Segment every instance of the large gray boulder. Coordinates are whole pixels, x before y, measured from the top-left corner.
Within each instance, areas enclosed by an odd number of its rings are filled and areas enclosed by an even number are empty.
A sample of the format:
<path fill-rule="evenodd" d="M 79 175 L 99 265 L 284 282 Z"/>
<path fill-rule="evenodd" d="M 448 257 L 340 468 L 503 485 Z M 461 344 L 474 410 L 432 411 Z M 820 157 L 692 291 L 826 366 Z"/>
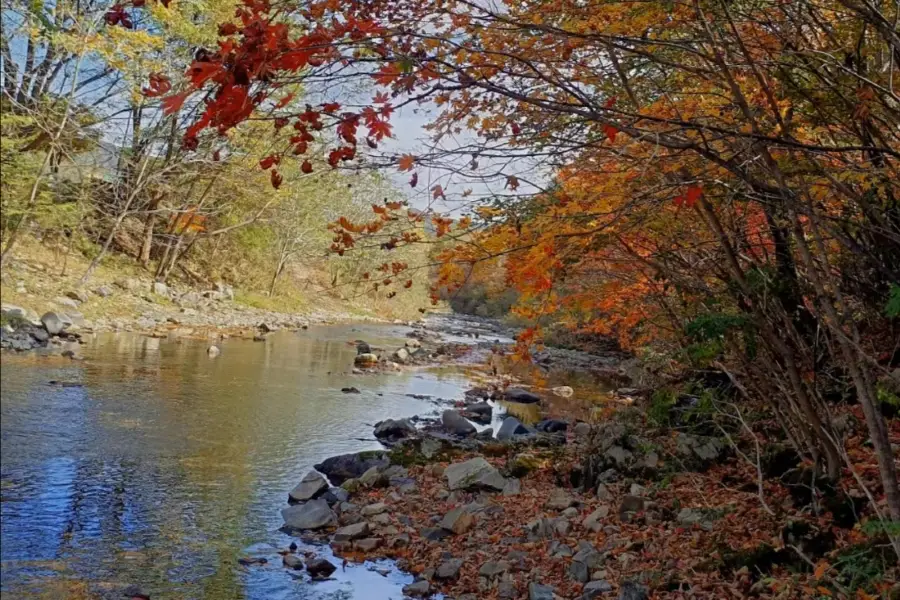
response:
<path fill-rule="evenodd" d="M 477 430 L 473 425 L 455 410 L 445 410 L 442 415 L 442 425 L 448 432 L 456 435 L 465 436 L 475 434 Z"/>
<path fill-rule="evenodd" d="M 60 313 L 50 311 L 41 316 L 41 321 L 47 331 L 51 335 L 57 335 L 65 330 L 67 319 L 64 319 L 65 316 Z"/>
<path fill-rule="evenodd" d="M 287 529 L 295 531 L 313 530 L 318 529 L 334 524 L 336 521 L 336 516 L 324 499 L 316 499 L 304 503 L 287 507 L 281 511 Z"/>
<path fill-rule="evenodd" d="M 406 419 L 387 419 L 376 424 L 374 431 L 374 435 L 378 440 L 387 439 L 391 441 L 411 436 L 416 433 L 415 427 Z"/>
<path fill-rule="evenodd" d="M 504 395 L 505 400 L 513 402 L 524 403 L 537 403 L 541 401 L 541 398 L 536 394 L 520 388 L 510 387 L 505 390 Z"/>
<path fill-rule="evenodd" d="M 0 313 L 5 320 L 12 321 L 27 320 L 27 313 L 26 309 L 15 305 L 7 304 L 3 304 L 0 307 Z"/>
<path fill-rule="evenodd" d="M 317 498 L 326 492 L 329 486 L 327 480 L 319 472 L 311 471 L 304 476 L 299 484 L 292 489 L 289 493 L 289 502 L 295 503 L 298 502 L 305 502 Z"/>
<path fill-rule="evenodd" d="M 451 464 L 444 470 L 444 476 L 447 481 L 450 490 L 456 490 L 463 489 L 471 491 L 479 490 L 502 491 L 508 482 L 499 472 L 482 457 L 476 457 L 464 462 Z"/>
<path fill-rule="evenodd" d="M 325 474 L 334 485 L 340 485 L 347 480 L 361 477 L 365 473 L 373 467 L 387 468 L 390 463 L 385 452 L 377 451 L 367 451 L 358 453 L 341 455 L 329 458 L 321 463 L 314 465 L 315 469 L 321 473 Z"/>
<path fill-rule="evenodd" d="M 510 439 L 517 435 L 525 435 L 530 433 L 529 429 L 522 424 L 519 420 L 514 417 L 507 417 L 503 422 L 497 434 L 497 439 L 502 441 Z"/>

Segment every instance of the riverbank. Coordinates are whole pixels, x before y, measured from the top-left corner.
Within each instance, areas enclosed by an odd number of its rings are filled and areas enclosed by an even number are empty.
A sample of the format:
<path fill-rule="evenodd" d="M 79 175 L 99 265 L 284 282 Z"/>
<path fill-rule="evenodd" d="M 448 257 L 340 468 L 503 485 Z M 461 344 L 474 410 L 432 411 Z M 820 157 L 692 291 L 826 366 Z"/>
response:
<path fill-rule="evenodd" d="M 627 397 L 627 389 L 610 393 L 600 406 L 570 389 L 510 387 L 510 378 L 483 374 L 485 386 L 468 391 L 437 419 L 388 419 L 375 425 L 374 434 L 388 449 L 332 458 L 322 462 L 295 487 L 282 514 L 287 532 L 326 544 L 345 561 L 364 563 L 389 557 L 416 579 L 404 588 L 405 596 L 509 600 L 695 598 L 898 598 L 896 556 L 874 518 L 878 512 L 848 472 L 838 483 L 823 480 L 785 443 L 773 443 L 764 455 L 755 436 L 742 421 L 728 423 L 698 404 L 671 404 L 664 418 L 647 416 L 648 401 Z M 848 430 L 847 448 L 862 464 L 875 464 L 866 445 L 859 406 L 841 411 Z M 300 558 L 288 549 L 282 551 L 285 569 L 307 569 L 313 579 L 330 576 L 330 569 L 314 554 Z M 878 487 L 877 470 L 857 474 L 870 490 Z M 560 396 L 568 399 L 567 408 L 559 407 Z M 494 424 L 495 431 L 472 423 Z"/>
<path fill-rule="evenodd" d="M 381 322 L 422 317 L 420 313 L 402 305 L 363 298 L 352 300 L 329 294 L 312 294 L 307 297 L 289 296 L 270 297 L 236 289 L 226 283 L 218 282 L 205 287 L 188 285 L 183 281 L 167 284 L 156 282 L 144 270 L 116 258 L 99 267 L 87 284 L 81 285 L 79 279 L 86 266 L 85 258 L 72 254 L 62 266 L 54 255 L 35 242 L 25 244 L 4 269 L 0 283 L 3 309 L 4 349 L 28 350 L 47 346 L 48 338 L 28 324 L 41 328 L 41 317 L 48 313 L 56 314 L 75 343 L 81 334 L 111 331 L 137 332 L 158 336 L 194 337 L 215 339 L 224 336 L 252 337 L 280 329 L 298 329 L 312 325 L 357 322 Z M 17 336 L 9 334 L 18 326 L 24 326 L 25 332 Z"/>

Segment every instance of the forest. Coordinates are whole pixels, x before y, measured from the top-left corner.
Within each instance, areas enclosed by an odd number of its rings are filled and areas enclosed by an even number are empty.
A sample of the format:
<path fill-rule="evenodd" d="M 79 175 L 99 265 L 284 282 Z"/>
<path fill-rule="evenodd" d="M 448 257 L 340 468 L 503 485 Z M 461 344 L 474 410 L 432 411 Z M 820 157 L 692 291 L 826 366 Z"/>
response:
<path fill-rule="evenodd" d="M 764 458 L 790 448 L 820 501 L 847 493 L 865 500 L 865 517 L 837 534 L 842 545 L 866 539 L 890 555 L 893 571 L 863 585 L 823 559 L 809 563 L 820 584 L 765 597 L 888 597 L 900 552 L 900 80 L 900 4 L 865 0 L 647 0 L 345 0 L 208 2 L 177 0 L 36 3 L 6 1 L 3 10 L 3 262 L 35 231 L 91 253 L 92 266 L 111 252 L 126 253 L 162 281 L 184 266 L 276 293 L 282 273 L 313 257 L 333 281 L 387 300 L 420 290 L 433 303 L 522 325 L 515 352 L 524 361 L 555 339 L 609 340 L 638 359 L 658 382 L 642 401 L 655 425 L 667 428 L 687 397 L 709 402 L 719 424 L 753 448 L 742 455 L 759 475 L 758 502 L 771 515 L 780 510 L 763 491 Z M 427 114 L 428 145 L 411 150 L 394 143 L 411 110 Z M 825 507 L 815 514 L 827 523 L 838 518 Z M 107 161 L 116 162 L 112 179 L 102 172 Z"/>

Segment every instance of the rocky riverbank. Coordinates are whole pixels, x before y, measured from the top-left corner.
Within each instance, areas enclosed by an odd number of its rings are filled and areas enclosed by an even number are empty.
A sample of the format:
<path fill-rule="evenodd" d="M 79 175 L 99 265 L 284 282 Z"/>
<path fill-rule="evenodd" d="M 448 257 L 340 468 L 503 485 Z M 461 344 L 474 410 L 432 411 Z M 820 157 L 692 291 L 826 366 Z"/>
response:
<path fill-rule="evenodd" d="M 611 398 L 603 419 L 592 423 L 558 418 L 525 423 L 508 413 L 524 403 L 544 408 L 561 391 L 522 389 L 495 378 L 492 385 L 470 390 L 435 420 L 388 419 L 375 425 L 374 434 L 388 449 L 333 457 L 321 462 L 291 491 L 282 514 L 286 532 L 326 545 L 346 562 L 390 558 L 416 579 L 402 590 L 407 597 L 422 598 L 438 594 L 458 600 L 502 599 L 507 600 L 695 598 L 810 598 L 809 590 L 833 589 L 840 573 L 826 576 L 825 557 L 862 538 L 851 531 L 869 509 L 867 499 L 843 487 L 833 487 L 824 501 L 796 486 L 812 472 L 784 445 L 775 453 L 748 460 L 752 439 L 735 426 L 719 431 L 686 404 L 671 407 L 672 428 L 655 426 L 638 407 Z M 325 565 L 313 554 L 303 557 L 288 549 L 282 552 L 286 569 L 307 569 L 312 579 L 329 576 L 338 565 Z M 501 412 L 497 431 L 476 426 L 491 422 L 495 411 Z"/>

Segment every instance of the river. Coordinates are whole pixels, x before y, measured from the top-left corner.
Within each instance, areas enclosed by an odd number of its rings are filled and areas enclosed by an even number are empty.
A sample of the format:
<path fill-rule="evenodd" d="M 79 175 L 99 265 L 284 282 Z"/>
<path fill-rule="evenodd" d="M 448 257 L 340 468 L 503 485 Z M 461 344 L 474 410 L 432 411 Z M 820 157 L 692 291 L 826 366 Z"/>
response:
<path fill-rule="evenodd" d="M 315 583 L 282 567 L 276 551 L 295 540 L 278 531 L 287 493 L 313 464 L 332 455 L 379 447 L 371 438 L 372 424 L 383 418 L 433 413 L 438 409 L 434 401 L 415 399 L 409 393 L 448 399 L 461 397 L 468 380 L 460 369 L 422 369 L 393 374 L 354 376 L 349 373 L 356 349 L 346 342 L 358 338 L 389 349 L 402 344 L 407 328 L 397 326 L 345 325 L 271 334 L 264 343 L 233 339 L 220 342 L 221 355 L 210 359 L 205 341 L 181 339 L 156 339 L 133 334 L 104 334 L 91 337 L 83 347 L 84 361 L 26 355 L 2 355 L 2 457 L 0 583 L 4 598 L 88 598 L 96 590 L 112 590 L 123 584 L 135 584 L 155 598 L 267 599 L 401 599 L 400 588 L 412 578 L 383 565 L 349 565 L 331 581 Z M 268 565 L 244 567 L 236 559 L 249 554 L 268 557 Z M 356 385 L 362 393 L 344 394 L 341 387 Z M 317 550 L 330 558 L 327 547 Z"/>

